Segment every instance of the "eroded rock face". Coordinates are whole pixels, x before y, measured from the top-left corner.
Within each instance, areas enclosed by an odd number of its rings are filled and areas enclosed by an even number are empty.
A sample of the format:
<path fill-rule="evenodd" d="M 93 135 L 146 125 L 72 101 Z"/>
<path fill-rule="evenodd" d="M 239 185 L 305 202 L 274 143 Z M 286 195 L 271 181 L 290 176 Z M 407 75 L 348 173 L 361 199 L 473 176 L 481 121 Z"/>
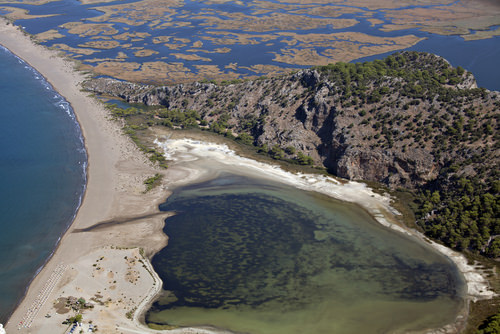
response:
<path fill-rule="evenodd" d="M 406 154 L 384 150 L 362 150 L 354 148 L 349 148 L 336 163 L 336 174 L 344 178 L 354 180 L 369 180 L 382 182 L 389 185 L 407 186 L 411 187 L 415 184 L 422 184 L 437 177 L 439 169 L 431 154 L 423 151 Z"/>
<path fill-rule="evenodd" d="M 128 101 L 163 106 L 170 109 L 195 110 L 211 125 L 226 117 L 227 127 L 235 136 L 245 132 L 252 136 L 256 145 L 278 146 L 283 149 L 290 147 L 313 158 L 315 164 L 324 166 L 336 175 L 352 180 L 365 180 L 382 182 L 391 187 L 413 188 L 436 178 L 441 168 L 454 159 L 465 159 L 481 153 L 484 142 L 478 140 L 466 143 L 454 142 L 452 131 L 463 132 L 468 125 L 470 132 L 485 126 L 487 113 L 498 110 L 499 93 L 477 89 L 473 76 L 466 71 L 454 69 L 441 58 L 427 54 L 409 53 L 396 71 L 374 75 L 362 69 L 343 80 L 334 70 L 322 68 L 302 70 L 286 76 L 222 85 L 210 83 L 196 83 L 165 87 L 144 86 L 107 79 L 97 79 L 86 83 L 85 88 L 97 93 L 118 96 Z M 441 83 L 427 79 L 433 74 Z M 286 153 L 285 157 L 294 158 L 294 153 Z"/>
<path fill-rule="evenodd" d="M 154 87 L 149 85 L 145 85 L 129 82 L 108 78 L 100 78 L 85 82 L 84 87 L 85 89 L 99 94 L 103 94 L 107 95 L 121 98 L 127 101 L 130 96 L 134 96 L 143 92 L 151 91 Z"/>

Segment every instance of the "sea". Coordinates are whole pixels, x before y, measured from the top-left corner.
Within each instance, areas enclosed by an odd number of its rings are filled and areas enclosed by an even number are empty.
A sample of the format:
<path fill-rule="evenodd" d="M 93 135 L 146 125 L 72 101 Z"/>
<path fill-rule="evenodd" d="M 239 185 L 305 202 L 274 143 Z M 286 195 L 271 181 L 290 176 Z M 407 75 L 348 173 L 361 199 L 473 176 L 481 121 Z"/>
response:
<path fill-rule="evenodd" d="M 0 270 L 0 323 L 4 323 L 24 294 L 30 282 L 51 255 L 64 232 L 70 225 L 80 204 L 85 187 L 87 158 L 81 131 L 71 107 L 40 74 L 23 61 L 4 48 L 0 47 L 0 217 L 0 252 L 2 259 Z"/>
<path fill-rule="evenodd" d="M 40 74 L 7 50 L 0 47 L 0 254 L 2 261 L 0 268 L 0 323 L 5 323 L 23 296 L 30 282 L 54 251 L 61 237 L 70 225 L 80 204 L 85 188 L 87 159 L 81 132 L 71 107 Z M 500 67 L 497 62 L 500 57 L 500 37 L 484 40 L 466 42 L 455 36 L 439 36 L 414 30 L 407 31 L 428 39 L 414 46 L 410 50 L 433 52 L 444 57 L 455 66 L 461 66 L 474 73 L 480 86 L 494 90 L 500 90 Z M 96 10 L 79 11 L 80 1 L 72 0 L 40 6 L 40 10 L 59 10 L 55 6 L 66 5 L 64 12 L 69 14 L 21 22 L 28 32 L 36 33 L 64 23 L 98 15 Z M 149 321 L 161 323 L 159 314 L 177 312 L 177 308 L 168 306 L 174 302 L 170 300 L 157 305 L 149 317 Z M 248 296 L 236 296 L 232 304 L 238 307 L 238 300 L 248 304 Z M 228 317 L 221 317 L 221 324 L 239 315 L 231 312 Z M 194 307 L 191 311 L 202 317 L 207 314 Z M 359 60 L 361 61 L 384 57 L 379 55 Z M 309 309 L 312 315 L 325 309 Z M 336 274 L 328 272 L 321 277 L 321 283 L 326 276 Z M 253 198 L 259 203 L 267 203 L 260 198 Z M 402 267 L 411 262 L 399 262 Z M 455 298 L 452 292 L 445 298 Z M 298 225 L 294 228 L 311 228 Z M 269 323 L 269 333 L 274 330 Z M 379 33 L 384 37 L 391 33 Z M 372 309 L 372 304 L 363 305 Z M 369 29 L 367 24 L 361 29 Z M 230 257 L 229 262 L 235 263 Z"/>

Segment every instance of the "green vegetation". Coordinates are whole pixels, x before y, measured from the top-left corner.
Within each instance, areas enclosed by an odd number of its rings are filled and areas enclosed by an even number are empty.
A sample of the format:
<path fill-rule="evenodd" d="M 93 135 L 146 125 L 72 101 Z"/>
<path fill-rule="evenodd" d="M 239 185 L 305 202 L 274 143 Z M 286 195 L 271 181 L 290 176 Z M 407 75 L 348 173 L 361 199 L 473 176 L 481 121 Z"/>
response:
<path fill-rule="evenodd" d="M 135 306 L 134 308 L 127 312 L 126 313 L 126 318 L 132 320 L 133 318 L 133 316 L 135 312 L 137 309 Z"/>
<path fill-rule="evenodd" d="M 327 80 L 335 82 L 341 106 L 344 110 L 355 108 L 359 129 L 364 135 L 361 139 L 372 148 L 383 148 L 403 152 L 418 149 L 430 152 L 440 172 L 437 178 L 423 184 L 417 189 L 418 207 L 415 212 L 418 224 L 427 235 L 456 250 L 473 252 L 492 258 L 500 257 L 500 176 L 497 164 L 500 133 L 498 108 L 500 103 L 491 100 L 487 91 L 481 88 L 457 89 L 455 85 L 464 83 L 469 77 L 461 67 L 453 68 L 444 60 L 428 54 L 413 52 L 405 52 L 390 56 L 383 60 L 354 64 L 339 63 L 315 68 Z M 315 90 L 322 84 L 323 80 L 317 80 Z M 347 127 L 356 129 L 356 122 Z"/>
<path fill-rule="evenodd" d="M 178 328 L 178 326 L 167 325 L 154 323 L 150 322 L 148 322 L 147 325 L 150 328 L 156 330 L 172 330 Z"/>
<path fill-rule="evenodd" d="M 148 156 L 150 161 L 157 164 L 164 169 L 168 167 L 164 155 L 153 146 L 151 145 L 147 145 L 144 140 L 141 139 L 139 132 L 145 131 L 154 123 L 149 112 L 144 109 L 132 107 L 126 109 L 120 108 L 116 104 L 106 105 L 107 108 L 115 118 L 122 118 L 125 122 L 124 131 L 143 152 Z"/>
<path fill-rule="evenodd" d="M 475 334 L 482 333 L 479 331 L 484 330 L 488 327 L 490 322 L 497 320 L 500 313 L 500 297 L 493 297 L 492 299 L 486 300 L 479 300 L 475 302 L 471 302 L 469 306 L 469 312 L 467 322 L 467 328 L 462 332 L 465 334 Z M 489 262 L 491 261 L 486 260 L 493 265 L 493 261 Z M 497 274 L 492 271 L 492 275 Z M 492 324 L 492 328 L 495 324 Z M 492 333 L 498 333 L 497 331 Z M 484 333 L 489 333 L 487 332 L 481 332 Z"/>
<path fill-rule="evenodd" d="M 64 321 L 63 324 L 71 324 L 78 323 L 82 322 L 83 317 L 82 314 L 76 314 L 76 315 L 69 318 Z"/>
<path fill-rule="evenodd" d="M 256 151 L 277 160 L 281 160 L 294 164 L 307 165 L 312 166 L 314 162 L 312 158 L 290 146 L 285 149 L 276 144 L 270 149 L 265 145 L 259 146 L 255 138 L 259 133 L 258 129 L 265 124 L 266 115 L 262 115 L 258 118 L 253 115 L 246 116 L 237 126 L 230 125 L 229 121 L 231 117 L 228 112 L 213 112 L 212 114 L 218 117 L 209 123 L 197 112 L 193 110 L 186 110 L 158 108 L 141 108 L 131 107 L 126 109 L 120 108 L 114 104 L 106 106 L 115 118 L 119 118 L 125 121 L 124 131 L 142 151 L 146 153 L 151 161 L 157 163 L 162 167 L 168 168 L 164 155 L 154 147 L 146 144 L 141 139 L 139 133 L 144 131 L 153 126 L 163 126 L 174 129 L 194 129 L 199 128 L 213 132 L 234 140 L 238 143 L 253 147 Z M 250 132 L 240 132 L 238 136 L 233 135 L 232 129 L 236 127 Z M 146 191 L 150 191 L 149 184 L 144 183 L 149 187 Z M 155 179 L 150 188 L 154 186 Z"/>
<path fill-rule="evenodd" d="M 313 165 L 314 162 L 312 158 L 303 154 L 302 152 L 298 152 L 297 155 L 297 160 L 300 165 Z"/>
<path fill-rule="evenodd" d="M 248 145 L 253 145 L 254 142 L 254 138 L 250 135 L 244 132 L 243 132 L 235 139 L 243 144 Z"/>
<path fill-rule="evenodd" d="M 477 334 L 496 334 L 500 333 L 500 310 L 498 313 L 486 319 L 481 325 L 476 333 Z"/>
<path fill-rule="evenodd" d="M 193 110 L 181 111 L 177 109 L 170 110 L 166 109 L 159 109 L 155 115 L 162 121 L 157 122 L 160 124 L 172 128 L 175 126 L 181 127 L 186 129 L 189 128 L 196 128 L 199 126 L 198 123 L 201 119 L 199 114 Z"/>
<path fill-rule="evenodd" d="M 436 99 L 450 102 L 454 94 L 446 85 L 455 85 L 462 82 L 464 71 L 462 67 L 453 68 L 443 59 L 437 59 L 433 55 L 414 52 L 405 52 L 391 55 L 384 59 L 361 63 L 345 63 L 341 62 L 315 68 L 330 81 L 336 82 L 344 103 L 350 100 L 349 106 L 353 104 L 372 104 L 378 102 L 396 88 L 404 96 L 412 98 L 424 98 L 432 101 Z M 390 87 L 386 86 L 388 77 L 396 77 L 404 80 L 395 83 Z M 416 62 L 422 66 L 415 66 Z M 379 88 L 369 88 L 371 86 Z"/>
<path fill-rule="evenodd" d="M 432 192 L 428 189 L 421 190 L 419 200 L 420 206 L 417 212 L 418 222 L 428 236 L 440 240 L 448 246 L 461 251 L 467 250 L 480 253 L 485 256 L 495 258 L 500 257 L 500 239 L 496 239 L 500 234 L 500 201 L 498 171 L 492 171 L 492 175 L 485 180 L 481 180 L 478 176 L 470 178 L 459 177 L 454 173 L 445 169 L 438 181 L 431 184 L 437 189 Z"/>
<path fill-rule="evenodd" d="M 163 175 L 157 173 L 153 176 L 149 178 L 148 178 L 143 182 L 146 187 L 145 193 L 151 190 L 158 185 L 159 185 L 163 176 Z"/>

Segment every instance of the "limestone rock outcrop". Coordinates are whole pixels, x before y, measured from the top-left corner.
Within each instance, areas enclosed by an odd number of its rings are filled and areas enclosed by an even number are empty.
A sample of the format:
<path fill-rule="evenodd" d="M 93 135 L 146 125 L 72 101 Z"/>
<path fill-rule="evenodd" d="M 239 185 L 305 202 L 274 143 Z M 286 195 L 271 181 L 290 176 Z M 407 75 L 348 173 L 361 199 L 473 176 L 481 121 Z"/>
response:
<path fill-rule="evenodd" d="M 221 84 L 199 82 L 166 87 L 144 86 L 102 78 L 86 82 L 85 88 L 96 93 L 118 96 L 129 102 L 185 111 L 196 110 L 210 127 L 216 125 L 236 136 L 245 133 L 251 135 L 255 146 L 280 147 L 288 158 L 294 158 L 295 151 L 313 158 L 314 164 L 323 166 L 336 175 L 353 180 L 364 180 L 381 182 L 391 187 L 413 188 L 436 178 L 440 170 L 454 159 L 467 159 L 482 153 L 485 146 L 481 132 L 496 126 L 487 114 L 498 109 L 499 93 L 477 88 L 473 75 L 462 69 L 453 69 L 443 58 L 423 53 L 402 53 L 384 61 L 358 65 L 349 64 L 306 69 L 285 76 Z"/>

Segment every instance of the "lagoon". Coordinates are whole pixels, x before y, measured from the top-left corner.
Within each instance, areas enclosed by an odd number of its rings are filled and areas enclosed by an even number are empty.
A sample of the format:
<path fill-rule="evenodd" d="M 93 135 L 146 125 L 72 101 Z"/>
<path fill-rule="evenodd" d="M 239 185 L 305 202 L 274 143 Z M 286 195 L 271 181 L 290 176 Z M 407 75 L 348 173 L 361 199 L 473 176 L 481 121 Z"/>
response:
<path fill-rule="evenodd" d="M 164 282 L 164 288 L 168 290 L 153 306 L 145 318 L 149 323 L 179 326 L 212 326 L 238 332 L 266 334 L 292 333 L 384 333 L 440 327 L 452 322 L 464 305 L 465 286 L 461 275 L 451 261 L 422 242 L 383 227 L 358 206 L 280 184 L 231 174 L 223 174 L 215 179 L 177 189 L 160 208 L 165 211 L 174 211 L 176 215 L 167 219 L 164 231 L 169 237 L 169 245 L 153 257 L 152 264 Z"/>

